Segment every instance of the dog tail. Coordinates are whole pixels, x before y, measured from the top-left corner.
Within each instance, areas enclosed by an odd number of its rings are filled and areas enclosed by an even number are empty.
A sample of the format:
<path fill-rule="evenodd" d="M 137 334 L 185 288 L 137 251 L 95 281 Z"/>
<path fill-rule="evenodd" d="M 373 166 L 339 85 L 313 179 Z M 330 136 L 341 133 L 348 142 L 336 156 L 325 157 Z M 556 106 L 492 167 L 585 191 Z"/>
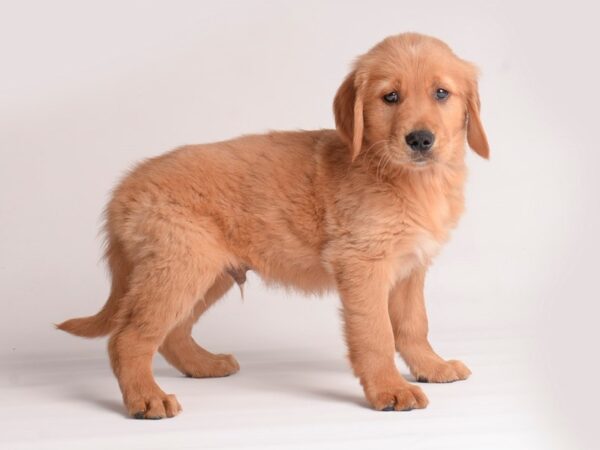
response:
<path fill-rule="evenodd" d="M 105 254 L 111 274 L 112 281 L 110 294 L 103 308 L 96 314 L 92 316 L 71 319 L 56 325 L 56 328 L 77 336 L 92 338 L 104 336 L 109 334 L 116 329 L 121 321 L 123 304 L 123 298 L 126 294 L 128 290 L 128 281 L 131 271 L 131 267 L 125 255 L 123 247 L 117 239 L 109 237 Z"/>
<path fill-rule="evenodd" d="M 96 315 L 85 317 L 70 319 L 56 325 L 56 328 L 74 335 L 82 337 L 92 338 L 104 336 L 110 333 L 116 326 L 115 316 L 118 308 L 118 299 L 111 295 L 102 309 Z"/>

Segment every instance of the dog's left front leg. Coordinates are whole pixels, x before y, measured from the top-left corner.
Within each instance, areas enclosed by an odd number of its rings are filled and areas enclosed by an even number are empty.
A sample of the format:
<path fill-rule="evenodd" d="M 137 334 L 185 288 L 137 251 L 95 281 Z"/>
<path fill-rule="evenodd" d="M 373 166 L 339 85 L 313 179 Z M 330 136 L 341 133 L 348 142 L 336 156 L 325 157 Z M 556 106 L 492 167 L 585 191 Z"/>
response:
<path fill-rule="evenodd" d="M 395 336 L 396 348 L 407 364 L 413 376 L 420 382 L 429 382 L 442 383 L 466 379 L 472 373 L 462 362 L 455 360 L 446 361 L 436 354 L 428 340 L 428 322 L 423 291 L 425 275 L 425 268 L 416 269 L 406 278 L 398 282 L 391 291 L 389 297 L 389 312 Z"/>
<path fill-rule="evenodd" d="M 388 311 L 389 279 L 382 265 L 370 262 L 357 264 L 356 260 L 351 266 L 346 265 L 335 272 L 342 301 L 346 336 L 351 364 L 363 387 L 367 399 L 376 410 L 408 410 L 416 408 L 424 408 L 429 401 L 419 387 L 408 383 L 397 370 L 394 359 L 395 355 L 394 336 Z"/>

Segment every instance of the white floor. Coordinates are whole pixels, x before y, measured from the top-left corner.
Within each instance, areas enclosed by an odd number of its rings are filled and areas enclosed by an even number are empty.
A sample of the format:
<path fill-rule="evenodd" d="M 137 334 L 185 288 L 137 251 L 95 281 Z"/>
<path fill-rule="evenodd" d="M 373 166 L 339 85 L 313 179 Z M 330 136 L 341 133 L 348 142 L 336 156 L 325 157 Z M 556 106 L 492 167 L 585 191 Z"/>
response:
<path fill-rule="evenodd" d="M 242 368 L 235 376 L 219 379 L 187 379 L 158 359 L 155 364 L 158 381 L 167 392 L 176 393 L 185 410 L 179 417 L 158 421 L 131 420 L 125 417 L 116 383 L 109 369 L 106 355 L 99 354 L 97 358 L 32 357 L 4 362 L 0 384 L 0 397 L 4 406 L 0 409 L 0 449 L 90 449 L 94 448 L 161 449 L 189 448 L 364 449 L 376 448 L 447 449 L 542 449 L 562 448 L 549 429 L 552 425 L 543 398 L 544 392 L 536 387 L 530 338 L 505 335 L 474 339 L 466 336 L 437 336 L 439 353 L 462 359 L 472 368 L 473 375 L 468 381 L 442 385 L 422 385 L 430 400 L 427 410 L 407 412 L 376 412 L 367 407 L 357 381 L 351 374 L 341 348 L 297 349 L 278 349 L 236 353 Z"/>

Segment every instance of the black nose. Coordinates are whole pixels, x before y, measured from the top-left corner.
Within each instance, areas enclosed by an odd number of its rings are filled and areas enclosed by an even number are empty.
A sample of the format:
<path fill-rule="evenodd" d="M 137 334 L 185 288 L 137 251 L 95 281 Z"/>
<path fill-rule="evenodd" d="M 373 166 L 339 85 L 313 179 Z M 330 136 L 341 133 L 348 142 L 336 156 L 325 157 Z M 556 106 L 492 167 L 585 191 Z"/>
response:
<path fill-rule="evenodd" d="M 434 134 L 429 131 L 425 130 L 417 130 L 419 131 L 414 131 L 405 136 L 405 140 L 408 145 L 415 151 L 424 152 L 428 150 L 432 147 L 435 140 Z"/>

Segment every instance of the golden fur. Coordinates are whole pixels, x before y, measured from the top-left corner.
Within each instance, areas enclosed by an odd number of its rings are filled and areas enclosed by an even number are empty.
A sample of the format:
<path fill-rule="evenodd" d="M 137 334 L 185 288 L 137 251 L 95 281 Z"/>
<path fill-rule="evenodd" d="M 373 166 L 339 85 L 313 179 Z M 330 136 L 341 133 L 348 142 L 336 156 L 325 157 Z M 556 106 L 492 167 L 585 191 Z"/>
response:
<path fill-rule="evenodd" d="M 181 410 L 176 398 L 163 392 L 152 377 L 152 358 L 157 350 L 185 375 L 196 377 L 226 376 L 240 369 L 232 355 L 214 355 L 197 345 L 190 335 L 194 322 L 236 282 L 243 283 L 246 270 L 253 270 L 265 280 L 313 293 L 336 287 L 341 297 L 349 359 L 371 405 L 378 410 L 423 408 L 429 402 L 419 387 L 408 383 L 398 372 L 394 360 L 397 350 L 418 381 L 445 382 L 466 379 L 471 372 L 460 361 L 445 361 L 433 351 L 427 339 L 428 328 L 422 289 L 427 267 L 456 224 L 463 209 L 464 159 L 465 139 L 480 156 L 488 157 L 488 145 L 479 117 L 479 102 L 475 67 L 459 58 L 440 40 L 416 34 L 403 34 L 387 38 L 359 59 L 335 96 L 334 109 L 337 130 L 282 132 L 247 136 L 212 144 L 186 146 L 140 164 L 118 185 L 106 211 L 107 259 L 112 275 L 112 289 L 106 305 L 96 316 L 65 321 L 57 327 L 77 335 L 91 337 L 110 334 L 109 355 L 129 414 L 138 418 L 172 417 Z M 421 160 L 405 142 L 406 133 L 425 128 L 436 135 L 429 159 Z M 400 102 L 390 105 L 381 98 L 392 90 L 399 94 Z M 437 88 L 447 89 L 451 95 L 442 102 L 434 96 Z"/>

